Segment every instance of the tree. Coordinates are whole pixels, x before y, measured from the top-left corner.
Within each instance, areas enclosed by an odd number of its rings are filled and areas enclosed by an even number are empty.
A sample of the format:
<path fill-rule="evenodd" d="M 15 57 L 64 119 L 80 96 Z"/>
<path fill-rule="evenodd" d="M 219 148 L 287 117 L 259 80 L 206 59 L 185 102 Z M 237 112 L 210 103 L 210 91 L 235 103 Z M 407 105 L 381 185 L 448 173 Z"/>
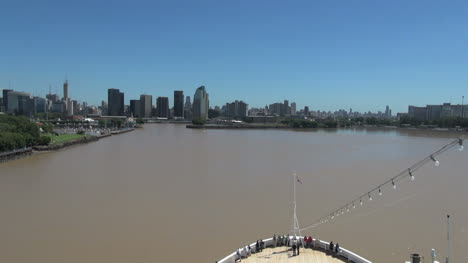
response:
<path fill-rule="evenodd" d="M 201 118 L 196 118 L 198 119 L 193 119 L 192 122 L 194 125 L 203 125 L 207 122 L 205 120 Z"/>

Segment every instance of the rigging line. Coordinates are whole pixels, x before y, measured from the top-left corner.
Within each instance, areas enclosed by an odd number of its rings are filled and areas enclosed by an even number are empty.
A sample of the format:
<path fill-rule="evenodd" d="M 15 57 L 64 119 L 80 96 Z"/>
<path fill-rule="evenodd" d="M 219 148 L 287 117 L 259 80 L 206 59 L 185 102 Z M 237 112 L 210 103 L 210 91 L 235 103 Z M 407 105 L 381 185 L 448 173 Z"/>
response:
<path fill-rule="evenodd" d="M 333 219 L 335 215 L 339 215 L 340 212 L 344 214 L 344 210 L 350 211 L 348 210 L 351 205 L 355 208 L 355 203 L 359 202 L 362 206 L 362 199 L 368 196 L 370 200 L 372 200 L 371 193 L 372 193 L 378 190 L 380 194 L 382 189 L 387 185 L 391 184 L 395 187 L 395 182 L 399 181 L 409 175 L 414 181 L 413 173 L 415 172 L 429 162 L 434 162 L 437 166 L 438 162 L 435 157 L 441 154 L 450 149 L 458 144 L 462 150 L 464 137 L 463 136 L 456 139 L 445 145 L 428 156 L 414 164 L 410 167 L 404 170 L 376 187 L 373 188 L 369 191 L 347 203 L 347 204 L 333 211 L 326 216 L 322 217 L 314 223 L 306 226 L 300 229 L 301 232 L 307 229 L 314 228 L 320 225 L 329 221 L 329 218 Z"/>

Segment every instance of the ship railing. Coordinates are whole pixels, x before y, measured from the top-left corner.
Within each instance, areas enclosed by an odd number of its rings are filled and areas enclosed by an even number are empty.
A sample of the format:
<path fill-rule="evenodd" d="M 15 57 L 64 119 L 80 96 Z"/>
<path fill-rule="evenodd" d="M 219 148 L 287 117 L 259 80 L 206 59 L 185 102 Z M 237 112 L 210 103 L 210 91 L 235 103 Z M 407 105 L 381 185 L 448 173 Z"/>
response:
<path fill-rule="evenodd" d="M 340 248 L 339 252 L 335 256 L 339 257 L 345 261 L 349 262 L 360 263 L 372 263 L 372 262 L 344 248 Z M 325 252 L 331 251 L 329 249 L 329 243 L 318 239 L 313 239 L 313 248 L 316 249 L 322 250 Z M 220 263 L 234 263 L 238 257 L 237 250 L 217 262 Z M 263 239 L 265 247 L 273 247 L 273 238 Z M 244 247 L 240 248 L 242 258 L 247 257 L 244 253 Z M 255 249 L 256 242 L 249 245 L 254 253 Z M 303 238 L 299 238 L 299 240 L 303 241 Z M 290 237 L 291 241 L 293 238 L 291 235 Z"/>

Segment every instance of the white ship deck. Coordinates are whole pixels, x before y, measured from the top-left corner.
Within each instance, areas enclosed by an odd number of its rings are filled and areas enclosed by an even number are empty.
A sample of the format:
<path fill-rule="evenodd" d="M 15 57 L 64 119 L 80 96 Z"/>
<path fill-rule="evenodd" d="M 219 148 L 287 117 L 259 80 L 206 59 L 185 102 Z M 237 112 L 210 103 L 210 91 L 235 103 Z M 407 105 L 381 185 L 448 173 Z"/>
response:
<path fill-rule="evenodd" d="M 331 255 L 319 250 L 307 249 L 301 248 L 299 256 L 293 256 L 292 250 L 288 250 L 288 247 L 279 247 L 275 248 L 267 248 L 260 252 L 252 255 L 244 259 L 240 262 L 249 263 L 343 263 L 344 261 Z"/>

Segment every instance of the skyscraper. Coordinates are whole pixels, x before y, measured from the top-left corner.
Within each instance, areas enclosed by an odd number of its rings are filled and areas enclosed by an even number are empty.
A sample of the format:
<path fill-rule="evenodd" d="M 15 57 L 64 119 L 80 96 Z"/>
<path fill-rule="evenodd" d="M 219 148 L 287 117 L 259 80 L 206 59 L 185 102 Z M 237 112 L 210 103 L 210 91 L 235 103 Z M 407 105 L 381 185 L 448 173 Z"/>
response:
<path fill-rule="evenodd" d="M 156 109 L 157 113 L 157 116 L 161 118 L 169 118 L 169 98 L 167 97 L 158 97 L 157 100 L 157 105 Z"/>
<path fill-rule="evenodd" d="M 206 120 L 208 118 L 209 100 L 209 96 L 207 92 L 206 91 L 204 86 L 200 86 L 196 91 L 194 97 L 192 109 L 193 119 L 202 119 Z"/>
<path fill-rule="evenodd" d="M 191 120 L 192 118 L 192 102 L 191 104 L 190 96 L 186 96 L 186 101 L 184 107 L 184 118 L 187 120 Z"/>
<path fill-rule="evenodd" d="M 3 102 L 4 112 L 8 112 L 9 108 L 8 110 L 8 93 L 13 91 L 14 90 L 7 89 L 3 89 Z"/>
<path fill-rule="evenodd" d="M 143 94 L 144 95 L 140 95 L 140 108 L 141 106 L 140 113 L 138 114 L 142 115 L 139 117 L 150 118 L 152 117 L 152 107 L 153 109 L 152 100 L 152 96 Z"/>
<path fill-rule="evenodd" d="M 184 96 L 183 91 L 174 91 L 174 117 L 177 118 L 183 118 L 184 116 Z"/>
<path fill-rule="evenodd" d="M 235 100 L 237 101 L 235 101 L 231 103 L 226 103 L 225 110 L 226 108 L 226 116 L 231 117 L 246 117 L 248 112 L 248 104 L 244 103 L 246 102 Z"/>
<path fill-rule="evenodd" d="M 134 117 L 142 117 L 141 111 L 142 107 L 141 104 L 141 100 L 130 100 L 130 115 Z"/>
<path fill-rule="evenodd" d="M 8 100 L 7 98 L 8 104 L 8 113 L 30 116 L 33 112 L 33 109 L 34 103 L 29 93 L 13 91 L 9 91 L 8 94 Z"/>
<path fill-rule="evenodd" d="M 108 89 L 108 115 L 111 116 L 123 116 L 124 114 L 124 93 L 120 92 L 120 90 L 118 89 Z"/>
<path fill-rule="evenodd" d="M 291 111 L 290 113 L 292 116 L 296 116 L 297 109 L 296 108 L 296 104 L 297 103 L 293 102 L 291 104 Z"/>
<path fill-rule="evenodd" d="M 69 95 L 68 91 L 69 93 L 68 86 L 68 81 L 67 79 L 63 85 L 63 97 L 64 101 L 67 101 L 68 97 L 69 99 Z"/>

